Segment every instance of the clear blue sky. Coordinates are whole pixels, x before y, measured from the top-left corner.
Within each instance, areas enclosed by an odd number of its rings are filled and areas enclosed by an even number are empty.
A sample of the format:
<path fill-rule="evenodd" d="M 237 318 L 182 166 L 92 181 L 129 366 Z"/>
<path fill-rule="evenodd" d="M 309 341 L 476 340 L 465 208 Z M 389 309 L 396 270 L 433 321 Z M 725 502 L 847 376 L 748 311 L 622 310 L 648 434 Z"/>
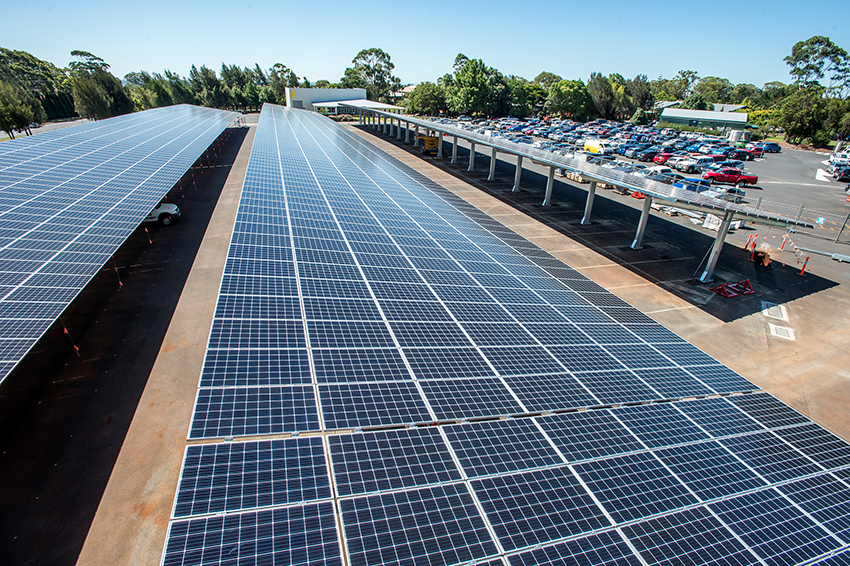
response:
<path fill-rule="evenodd" d="M 850 51 L 850 0 L 830 0 L 814 3 L 785 0 L 729 2 L 548 0 L 472 2 L 372 2 L 232 0 L 189 1 L 1 0 L 0 46 L 27 51 L 60 67 L 68 64 L 72 49 L 89 51 L 108 61 L 117 77 L 136 70 L 160 71 L 166 68 L 186 76 L 192 64 L 209 66 L 218 72 L 222 63 L 268 68 L 278 61 L 311 80 L 338 80 L 359 49 L 378 46 L 391 55 L 397 76 L 406 84 L 436 79 L 449 71 L 458 52 L 479 59 L 505 73 L 532 79 L 543 70 L 586 81 L 592 71 L 670 78 L 682 69 L 762 86 L 766 81 L 790 81 L 784 58 L 795 42 L 823 34 Z"/>

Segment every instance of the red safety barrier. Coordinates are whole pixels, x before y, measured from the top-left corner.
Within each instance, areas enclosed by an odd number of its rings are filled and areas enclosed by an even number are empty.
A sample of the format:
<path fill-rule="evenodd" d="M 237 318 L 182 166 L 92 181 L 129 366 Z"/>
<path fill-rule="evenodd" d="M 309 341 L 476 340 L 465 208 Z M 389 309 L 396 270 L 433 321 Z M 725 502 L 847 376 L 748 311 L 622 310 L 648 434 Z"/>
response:
<path fill-rule="evenodd" d="M 645 199 L 645 194 L 642 193 L 637 191 L 635 191 L 631 193 L 631 195 L 632 197 L 638 199 Z"/>
<path fill-rule="evenodd" d="M 748 278 L 747 280 L 719 285 L 709 289 L 718 294 L 727 298 L 731 298 L 740 295 L 747 295 L 754 294 L 755 292 L 752 287 L 750 280 Z"/>

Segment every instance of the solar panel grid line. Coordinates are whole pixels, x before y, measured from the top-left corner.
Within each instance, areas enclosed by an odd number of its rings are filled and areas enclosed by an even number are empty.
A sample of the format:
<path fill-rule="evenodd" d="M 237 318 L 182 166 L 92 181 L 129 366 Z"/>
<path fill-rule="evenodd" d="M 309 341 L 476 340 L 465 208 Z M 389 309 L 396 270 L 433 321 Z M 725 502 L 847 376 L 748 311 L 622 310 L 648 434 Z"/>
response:
<path fill-rule="evenodd" d="M 674 363 L 671 361 L 670 365 L 671 367 L 676 366 L 678 366 L 678 364 Z M 700 380 L 696 380 L 704 386 L 706 384 L 702 384 L 703 383 L 698 381 Z M 629 306 L 624 303 L 623 304 L 627 306 Z M 665 359 L 667 359 L 666 357 L 665 355 Z M 661 397 L 664 398 L 664 396 Z M 653 349 L 654 351 L 654 348 Z M 656 351 L 657 353 L 657 350 Z"/>
<path fill-rule="evenodd" d="M 71 149 L 76 146 L 107 135 L 112 135 L 123 130 L 133 128 L 142 116 L 142 112 L 128 115 L 134 119 L 125 120 L 123 116 L 114 118 L 122 121 L 121 123 L 129 122 L 126 127 L 118 130 L 112 129 L 114 122 L 99 121 L 95 123 L 84 125 L 92 127 L 78 127 L 70 129 L 65 128 L 48 132 L 41 132 L 38 137 L 24 138 L 24 143 L 12 144 L 1 147 L 10 149 L 7 151 L 0 151 L 0 172 L 4 171 L 9 168 L 35 160 L 45 158 L 52 154 Z M 73 137 L 87 135 L 98 130 L 104 130 L 101 136 L 83 138 L 79 143 L 68 145 L 63 145 L 48 153 L 35 151 L 40 146 L 56 145 L 61 141 L 66 141 Z M 13 162 L 9 165 L 2 164 L 17 152 L 25 152 L 35 154 L 32 158 Z M 154 122 L 160 119 L 157 114 L 147 114 L 141 122 Z"/>
<path fill-rule="evenodd" d="M 344 233 L 341 234 L 346 243 L 347 247 L 354 259 L 355 264 L 381 317 L 382 321 L 398 352 L 401 359 L 414 382 L 413 386 L 417 391 L 431 420 L 436 420 L 436 414 L 420 385 L 416 381 L 416 375 L 395 333 L 374 292 L 370 283 L 366 277 L 365 273 Z M 317 403 L 319 408 L 322 429 L 326 429 L 328 425 L 322 405 L 322 395 L 316 379 L 315 361 L 312 354 L 312 349 L 308 346 L 310 354 L 311 366 Z M 283 178 L 283 163 L 280 148 L 280 143 L 278 143 L 278 162 Z M 311 168 L 311 174 L 317 187 L 322 187 L 319 178 Z M 337 227 L 340 228 L 339 221 L 331 209 L 331 215 Z M 299 294 L 302 298 L 302 312 L 305 312 L 303 301 L 303 294 L 299 289 Z M 297 264 L 296 252 L 293 247 L 293 261 Z M 302 154 L 306 160 L 303 147 L 297 142 Z M 274 120 L 275 132 L 277 132 L 277 120 Z M 326 205 L 330 205 L 322 192 Z M 296 278 L 300 281 L 301 277 Z"/>
<path fill-rule="evenodd" d="M 380 301 L 377 301 L 379 310 L 381 310 L 385 321 L 390 332 L 393 336 L 395 343 L 400 347 L 397 337 L 392 327 L 392 326 L 386 318 L 386 316 L 383 312 Z M 466 330 L 459 324 L 457 320 L 451 312 L 447 309 L 449 315 L 457 326 L 470 342 L 470 344 L 474 344 L 471 338 Z M 428 397 L 424 393 L 419 384 L 417 382 L 416 386 L 420 391 L 427 405 L 435 420 L 438 420 L 436 414 L 430 404 Z M 483 359 L 490 367 L 493 372 L 498 376 L 498 372 L 496 369 L 486 356 L 484 356 L 479 347 L 475 345 L 475 349 L 481 354 Z M 424 283 L 431 291 L 435 297 L 438 301 L 442 302 L 439 296 L 434 291 L 430 283 L 423 278 Z M 338 167 L 322 149 L 323 154 L 324 153 L 325 157 L 329 159 L 331 164 L 338 173 L 344 178 L 344 176 Z M 410 369 L 411 373 L 414 377 L 414 380 L 418 381 L 418 377 L 413 369 L 409 364 L 407 360 L 402 349 L 402 355 L 405 359 Z M 516 402 L 521 406 L 523 406 L 519 399 L 507 386 L 507 385 L 503 383 L 509 392 L 510 391 Z M 366 209 L 369 209 L 369 206 L 363 201 L 362 197 L 359 197 L 361 202 Z M 407 215 L 413 224 L 418 225 L 415 219 L 411 216 Z M 429 236 L 430 240 L 434 243 L 441 247 L 439 243 L 431 236 Z M 345 181 L 352 190 L 354 190 L 346 178 Z M 416 267 L 407 257 L 408 261 L 411 266 Z M 391 236 L 390 237 L 395 243 L 395 237 Z M 363 172 L 368 179 L 370 177 Z M 367 279 L 367 285 L 371 286 Z M 364 274 L 363 274 L 365 279 L 365 272 Z M 304 151 L 302 147 L 302 152 Z M 389 232 L 386 233 L 389 235 Z M 362 266 L 361 271 L 362 273 Z"/>
<path fill-rule="evenodd" d="M 157 134 L 152 138 L 144 138 L 144 134 L 160 124 L 154 123 L 151 128 L 134 133 L 132 137 L 142 136 L 141 141 L 137 145 L 130 147 L 102 162 L 98 162 L 94 168 L 84 169 L 72 177 L 66 178 L 61 183 L 54 185 L 47 191 L 34 194 L 31 198 L 18 202 L 8 209 L 0 212 L 0 218 L 4 218 L 16 210 L 24 207 L 31 202 L 47 195 L 54 191 L 61 193 L 64 186 L 98 167 L 104 167 L 114 160 L 120 162 L 122 156 L 131 152 L 138 147 L 149 143 L 158 137 L 167 135 L 171 130 L 167 130 Z M 69 160 L 59 162 L 51 168 L 35 172 L 28 177 L 21 178 L 8 185 L 4 185 L 0 191 L 0 196 L 9 189 L 19 184 L 28 182 L 34 178 L 43 175 L 49 175 L 50 171 L 64 167 L 68 167 L 75 161 L 84 159 L 97 153 L 102 152 L 112 145 L 122 145 L 127 142 L 127 138 L 120 138 L 106 145 L 94 148 L 87 154 L 82 154 Z M 29 162 L 25 161 L 20 163 L 15 163 L 7 167 L 0 167 L 0 171 L 24 165 Z M 181 121 L 178 117 L 168 121 L 179 122 L 171 129 L 178 129 Z M 114 136 L 124 130 L 107 132 L 109 136 Z M 91 138 L 84 140 L 84 143 L 90 143 L 96 140 Z M 72 147 L 64 147 L 58 151 L 69 151 Z M 39 156 L 40 160 L 48 156 Z M 121 175 L 119 171 L 115 176 Z"/>

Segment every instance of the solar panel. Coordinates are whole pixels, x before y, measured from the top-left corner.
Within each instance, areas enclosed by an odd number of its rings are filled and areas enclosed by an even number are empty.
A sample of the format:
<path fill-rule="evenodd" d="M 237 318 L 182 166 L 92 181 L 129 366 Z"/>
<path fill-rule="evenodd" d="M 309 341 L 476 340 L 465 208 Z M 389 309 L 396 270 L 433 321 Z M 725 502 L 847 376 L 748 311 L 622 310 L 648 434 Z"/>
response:
<path fill-rule="evenodd" d="M 407 488 L 459 480 L 461 476 L 441 435 L 435 428 L 408 429 L 333 436 L 329 437 L 329 446 L 336 487 L 340 496 L 346 496 L 395 489 Z"/>
<path fill-rule="evenodd" d="M 466 487 L 462 484 L 448 484 L 414 491 L 402 491 L 362 498 L 340 500 L 341 516 L 350 562 L 353 566 L 377 564 L 389 565 L 418 563 L 440 566 L 473 560 L 497 554 L 497 549 Z"/>
<path fill-rule="evenodd" d="M 234 113 L 185 105 L 179 105 L 130 114 L 5 142 L 0 159 L 0 273 L 5 276 L 0 291 L 0 378 L 1 382 L 104 264 L 235 117 Z M 34 302 L 39 308 L 28 308 Z"/>
<path fill-rule="evenodd" d="M 472 481 L 472 486 L 503 548 L 508 551 L 533 546 L 566 537 L 611 526 L 600 508 L 567 467 L 558 467 L 511 475 L 495 476 Z"/>
<path fill-rule="evenodd" d="M 305 437 L 269 441 L 195 445 L 187 447 L 173 515 L 177 517 L 218 513 L 223 511 L 246 510 L 330 498 L 331 490 L 321 437 Z"/>
<path fill-rule="evenodd" d="M 561 459 L 556 451 L 530 419 L 512 419 L 448 426 L 444 429 L 448 439 L 465 473 L 470 477 L 502 473 L 562 463 Z"/>
<path fill-rule="evenodd" d="M 817 524 L 777 491 L 769 489 L 710 504 L 709 508 L 723 521 L 768 565 L 798 564 L 842 547 L 841 542 Z"/>
<path fill-rule="evenodd" d="M 466 202 L 342 128 L 314 114 L 265 106 L 255 138 L 200 384 L 190 437 L 206 439 L 188 450 L 166 550 L 167 560 L 193 562 L 206 551 L 211 559 L 268 562 L 264 536 L 238 529 L 240 518 L 276 511 L 310 510 L 309 526 L 287 516 L 265 517 L 262 529 L 274 529 L 274 548 L 297 549 L 286 563 L 411 564 L 750 564 L 758 561 L 743 540 L 753 529 L 732 519 L 745 516 L 753 494 L 785 494 L 762 516 L 767 534 L 753 545 L 766 562 L 781 556 L 817 561 L 844 548 L 831 534 L 848 531 L 846 446 L 770 396 L 750 393 L 720 397 L 714 394 L 752 392 L 756 387 Z M 776 553 L 786 509 L 809 520 L 792 528 L 793 552 Z M 275 453 L 264 446 L 309 446 L 310 451 Z M 218 531 L 229 520 L 226 541 Z M 268 434 L 264 439 L 227 438 Z M 730 512 L 728 524 L 716 517 Z"/>

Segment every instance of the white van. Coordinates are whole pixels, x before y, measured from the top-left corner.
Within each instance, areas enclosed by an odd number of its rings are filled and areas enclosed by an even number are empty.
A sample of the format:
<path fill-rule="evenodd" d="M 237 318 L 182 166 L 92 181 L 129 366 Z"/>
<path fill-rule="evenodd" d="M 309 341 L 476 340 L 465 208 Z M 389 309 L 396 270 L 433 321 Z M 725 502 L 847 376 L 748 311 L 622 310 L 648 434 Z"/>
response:
<path fill-rule="evenodd" d="M 609 155 L 613 153 L 613 148 L 606 141 L 597 139 L 586 139 L 584 143 L 584 150 L 594 154 L 605 155 Z"/>

